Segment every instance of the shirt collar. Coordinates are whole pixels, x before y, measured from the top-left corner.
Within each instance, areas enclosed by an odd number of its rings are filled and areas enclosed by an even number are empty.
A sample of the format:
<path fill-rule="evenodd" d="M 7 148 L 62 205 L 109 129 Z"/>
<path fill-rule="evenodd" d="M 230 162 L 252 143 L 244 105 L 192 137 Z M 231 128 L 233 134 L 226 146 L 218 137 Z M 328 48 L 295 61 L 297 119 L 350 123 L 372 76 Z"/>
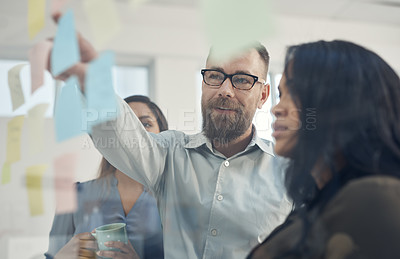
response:
<path fill-rule="evenodd" d="M 252 139 L 246 149 L 247 150 L 251 147 L 256 145 L 264 152 L 269 154 L 273 156 L 275 156 L 273 148 L 273 144 L 272 142 L 268 140 L 262 139 L 259 137 L 258 132 L 254 124 L 253 125 L 253 135 Z"/>
<path fill-rule="evenodd" d="M 253 135 L 252 139 L 246 148 L 245 151 L 249 150 L 252 147 L 256 145 L 264 152 L 269 154 L 273 156 L 275 156 L 273 149 L 273 144 L 271 141 L 262 139 L 259 137 L 256 129 L 254 124 L 252 125 L 253 129 Z M 203 132 L 192 135 L 188 135 L 187 137 L 186 144 L 183 146 L 186 148 L 197 148 L 201 146 L 206 145 L 210 151 L 213 151 L 213 149 L 211 141 L 205 136 Z"/>
<path fill-rule="evenodd" d="M 207 145 L 208 147 L 212 146 L 210 142 L 202 132 L 192 135 L 187 135 L 187 139 L 186 139 L 184 147 L 187 148 L 197 148 L 203 145 Z"/>

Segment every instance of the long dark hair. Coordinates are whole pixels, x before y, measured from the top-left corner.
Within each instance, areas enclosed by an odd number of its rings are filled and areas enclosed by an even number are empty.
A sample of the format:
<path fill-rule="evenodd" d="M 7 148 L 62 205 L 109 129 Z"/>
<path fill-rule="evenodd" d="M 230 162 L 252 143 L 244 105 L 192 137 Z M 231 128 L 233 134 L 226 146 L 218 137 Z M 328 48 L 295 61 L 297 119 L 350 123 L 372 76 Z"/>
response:
<path fill-rule="evenodd" d="M 294 201 L 296 207 L 300 207 L 313 199 L 317 191 L 315 182 L 310 173 L 317 164 L 321 163 L 330 170 L 334 178 L 342 168 L 338 167 L 338 155 L 343 159 L 345 168 L 355 169 L 345 172 L 356 172 L 352 175 L 341 176 L 348 180 L 374 174 L 384 174 L 400 177 L 400 84 L 399 77 L 394 71 L 383 59 L 373 52 L 353 43 L 338 40 L 330 42 L 321 41 L 289 47 L 287 51 L 285 63 L 285 74 L 289 91 L 297 106 L 300 110 L 301 127 L 297 135 L 297 143 L 290 154 L 292 159 L 286 172 L 286 183 L 289 194 Z"/>
<path fill-rule="evenodd" d="M 160 132 L 168 130 L 168 124 L 166 119 L 160 108 L 153 102 L 151 101 L 149 97 L 141 95 L 134 95 L 127 97 L 124 99 L 126 103 L 137 102 L 143 103 L 147 105 L 150 110 L 151 110 L 157 121 L 158 127 L 159 125 Z M 109 175 L 110 175 L 116 171 L 116 168 L 113 166 L 103 157 L 100 164 L 98 172 L 98 179 L 103 178 Z"/>

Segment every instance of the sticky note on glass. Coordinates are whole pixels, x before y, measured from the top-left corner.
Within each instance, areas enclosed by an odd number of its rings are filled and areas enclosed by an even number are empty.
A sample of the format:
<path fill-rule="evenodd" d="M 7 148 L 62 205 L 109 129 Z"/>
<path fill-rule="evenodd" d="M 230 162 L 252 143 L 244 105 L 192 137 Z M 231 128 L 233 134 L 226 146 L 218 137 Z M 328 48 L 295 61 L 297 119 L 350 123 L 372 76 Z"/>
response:
<path fill-rule="evenodd" d="M 89 23 L 92 32 L 95 40 L 95 45 L 97 48 L 101 48 L 113 37 L 118 33 L 121 28 L 121 23 L 113 0 L 84 0 L 83 4 Z"/>
<path fill-rule="evenodd" d="M 3 166 L 2 171 L 2 184 L 10 183 L 11 177 L 11 164 L 20 160 L 21 156 L 21 135 L 24 122 L 24 116 L 23 115 L 12 118 L 8 123 L 7 128 L 7 133 L 6 160 Z"/>
<path fill-rule="evenodd" d="M 203 20 L 204 18 L 206 33 L 210 43 L 213 47 L 213 58 L 224 59 L 231 58 L 248 48 L 254 41 L 262 39 L 271 34 L 271 16 L 269 15 L 271 7 L 269 0 L 202 0 Z"/>
<path fill-rule="evenodd" d="M 77 154 L 73 153 L 69 153 L 58 157 L 54 159 L 54 172 L 55 174 L 54 179 L 55 183 L 54 184 L 56 196 L 56 213 L 65 213 L 74 212 L 77 207 L 77 196 L 75 182 L 75 176 L 77 160 Z"/>
<path fill-rule="evenodd" d="M 25 100 L 23 92 L 22 87 L 20 76 L 21 70 L 27 65 L 25 64 L 20 64 L 15 66 L 8 71 L 8 84 L 9 86 L 12 103 L 12 107 L 13 111 L 20 107 L 21 106 L 25 103 Z"/>
<path fill-rule="evenodd" d="M 26 186 L 28 195 L 30 214 L 31 216 L 35 216 L 44 214 L 44 207 L 42 186 L 42 182 L 43 176 L 48 166 L 43 164 L 41 165 L 30 166 L 26 170 Z"/>
<path fill-rule="evenodd" d="M 54 14 L 60 11 L 63 6 L 65 5 L 68 0 L 51 0 L 51 14 Z"/>
<path fill-rule="evenodd" d="M 44 0 L 28 0 L 28 24 L 29 38 L 32 39 L 36 36 L 39 31 L 44 27 L 45 21 L 45 15 L 46 1 Z"/>
<path fill-rule="evenodd" d="M 129 3 L 130 7 L 134 9 L 136 9 L 142 5 L 149 0 L 130 0 Z"/>
<path fill-rule="evenodd" d="M 52 41 L 42 41 L 34 46 L 34 47 L 30 49 L 29 54 L 29 58 L 31 74 L 31 93 L 33 93 L 40 87 L 44 84 L 44 73 L 47 68 L 48 59 L 53 45 Z"/>
<path fill-rule="evenodd" d="M 51 58 L 51 65 L 52 75 L 56 76 L 67 70 L 75 64 L 80 61 L 80 56 L 78 44 L 77 39 L 77 34 L 75 30 L 75 26 L 74 17 L 72 10 L 69 10 L 59 19 L 57 32 L 55 38 Z"/>
<path fill-rule="evenodd" d="M 60 92 L 57 97 L 55 104 L 54 120 L 56 133 L 56 139 L 60 142 L 74 137 L 82 134 L 86 132 L 86 131 L 82 129 L 82 114 L 82 95 L 78 87 L 79 86 L 78 79 L 74 76 L 69 78 L 65 85 L 61 88 Z"/>
<path fill-rule="evenodd" d="M 99 58 L 91 62 L 87 70 L 86 76 L 85 89 L 86 89 L 85 93 L 87 100 L 87 108 L 83 116 L 83 120 L 82 124 L 88 125 L 87 130 L 91 133 L 91 127 L 99 123 L 114 119 L 117 115 L 117 102 L 113 87 L 112 72 L 112 67 L 114 63 L 114 53 L 108 51 L 101 54 Z"/>
<path fill-rule="evenodd" d="M 43 103 L 44 104 L 39 104 L 35 106 L 28 111 L 28 115 L 26 119 L 27 123 L 28 137 L 29 135 L 28 142 L 29 155 L 34 155 L 44 150 L 44 116 L 48 108 L 49 104 Z"/>

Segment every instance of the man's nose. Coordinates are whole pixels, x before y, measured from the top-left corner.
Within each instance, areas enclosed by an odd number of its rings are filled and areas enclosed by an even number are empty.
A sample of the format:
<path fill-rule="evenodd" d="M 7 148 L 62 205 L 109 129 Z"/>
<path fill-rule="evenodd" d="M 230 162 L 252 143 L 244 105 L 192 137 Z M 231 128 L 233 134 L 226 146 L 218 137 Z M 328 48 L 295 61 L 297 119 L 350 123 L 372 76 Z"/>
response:
<path fill-rule="evenodd" d="M 220 87 L 219 90 L 218 95 L 224 97 L 234 97 L 234 88 L 233 86 L 230 78 L 226 78 L 226 79 Z"/>

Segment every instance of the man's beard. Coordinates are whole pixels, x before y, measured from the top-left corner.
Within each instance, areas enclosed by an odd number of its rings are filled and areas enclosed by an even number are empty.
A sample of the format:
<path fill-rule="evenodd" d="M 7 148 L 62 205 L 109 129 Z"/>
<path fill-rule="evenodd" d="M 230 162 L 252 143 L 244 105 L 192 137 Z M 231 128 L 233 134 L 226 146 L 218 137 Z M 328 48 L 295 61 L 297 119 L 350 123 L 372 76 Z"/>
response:
<path fill-rule="evenodd" d="M 210 141 L 215 141 L 222 145 L 227 144 L 236 139 L 244 134 L 246 130 L 250 127 L 252 120 L 254 114 L 251 114 L 251 112 L 246 111 L 243 105 L 237 102 L 231 101 L 230 99 L 222 97 L 217 97 L 219 98 L 209 100 L 206 104 L 202 99 L 202 111 L 203 123 L 202 127 L 205 135 Z M 228 109 L 236 111 L 229 114 L 216 114 L 213 110 L 219 107 L 227 108 Z"/>

